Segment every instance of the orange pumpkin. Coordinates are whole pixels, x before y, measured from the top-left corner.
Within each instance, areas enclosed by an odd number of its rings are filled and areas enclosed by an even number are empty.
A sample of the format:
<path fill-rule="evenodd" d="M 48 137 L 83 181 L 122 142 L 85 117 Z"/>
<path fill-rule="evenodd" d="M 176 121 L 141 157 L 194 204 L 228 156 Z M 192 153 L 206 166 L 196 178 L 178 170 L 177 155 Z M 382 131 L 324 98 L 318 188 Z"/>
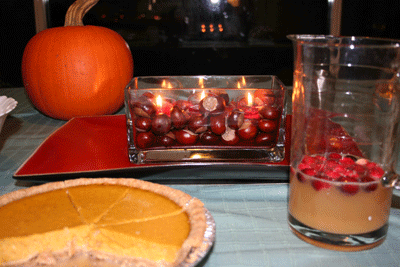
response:
<path fill-rule="evenodd" d="M 133 59 L 128 45 L 118 33 L 107 28 L 95 26 L 83 26 L 82 19 L 87 11 L 99 1 L 97 0 L 77 0 L 68 10 L 64 27 L 51 28 L 38 33 L 29 41 L 24 51 L 22 62 L 22 78 L 28 97 L 38 110 L 53 118 L 67 120 L 74 117 L 112 114 L 122 107 L 124 100 L 124 88 L 133 76 Z"/>

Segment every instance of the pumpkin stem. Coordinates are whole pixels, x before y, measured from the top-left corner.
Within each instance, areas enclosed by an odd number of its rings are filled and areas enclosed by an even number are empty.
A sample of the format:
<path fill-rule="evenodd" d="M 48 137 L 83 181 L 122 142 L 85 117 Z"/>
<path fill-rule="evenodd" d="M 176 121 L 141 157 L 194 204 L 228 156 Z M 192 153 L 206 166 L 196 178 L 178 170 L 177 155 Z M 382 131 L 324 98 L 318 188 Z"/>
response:
<path fill-rule="evenodd" d="M 97 4 L 99 0 L 76 0 L 69 8 L 66 14 L 64 27 L 65 26 L 84 26 L 82 20 L 85 15 L 93 6 Z"/>

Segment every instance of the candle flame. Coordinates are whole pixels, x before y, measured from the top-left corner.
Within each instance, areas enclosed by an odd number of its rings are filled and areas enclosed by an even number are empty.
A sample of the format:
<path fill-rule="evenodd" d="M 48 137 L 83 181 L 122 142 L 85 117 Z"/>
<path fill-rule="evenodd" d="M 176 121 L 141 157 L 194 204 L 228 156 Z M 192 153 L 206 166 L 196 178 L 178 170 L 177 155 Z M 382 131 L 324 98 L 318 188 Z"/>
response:
<path fill-rule="evenodd" d="M 201 101 L 205 96 L 205 91 L 203 90 L 201 94 L 200 99 Z"/>
<path fill-rule="evenodd" d="M 156 99 L 156 103 L 157 107 L 161 108 L 162 106 L 162 99 L 161 95 L 158 95 Z"/>
<path fill-rule="evenodd" d="M 248 92 L 248 99 L 247 97 L 248 101 L 248 106 L 252 106 L 253 104 L 253 97 L 250 92 L 249 94 Z"/>
<path fill-rule="evenodd" d="M 171 88 L 173 88 L 171 83 L 169 81 L 168 86 L 169 90 Z"/>
<path fill-rule="evenodd" d="M 167 87 L 166 86 L 166 82 L 167 81 L 163 80 L 161 86 L 163 88 Z"/>
<path fill-rule="evenodd" d="M 237 88 L 240 89 L 241 87 L 241 85 L 239 81 L 237 84 Z"/>
<path fill-rule="evenodd" d="M 242 83 L 244 87 L 246 85 L 246 81 L 244 75 L 242 78 Z"/>

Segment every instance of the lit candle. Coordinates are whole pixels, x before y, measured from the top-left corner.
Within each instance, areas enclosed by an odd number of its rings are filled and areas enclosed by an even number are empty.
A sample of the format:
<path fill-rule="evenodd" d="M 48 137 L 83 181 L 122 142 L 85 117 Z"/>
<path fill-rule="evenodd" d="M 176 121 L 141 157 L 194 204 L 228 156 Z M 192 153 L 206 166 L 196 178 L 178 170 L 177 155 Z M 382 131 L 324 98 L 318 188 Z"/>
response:
<path fill-rule="evenodd" d="M 168 101 L 164 100 L 161 96 L 162 95 L 158 95 L 156 98 L 156 102 L 157 114 L 165 114 L 169 116 L 173 107 L 173 104 Z"/>
<path fill-rule="evenodd" d="M 245 107 L 244 112 L 244 117 L 247 119 L 259 119 L 260 117 L 257 107 L 252 104 L 254 104 L 253 99 L 252 93 L 248 92 L 247 97 L 247 107 Z"/>
<path fill-rule="evenodd" d="M 157 114 L 161 114 L 163 113 L 162 110 L 162 105 L 163 107 L 162 102 L 163 102 L 162 99 L 161 95 L 158 95 L 156 98 L 156 104 L 157 110 Z"/>
<path fill-rule="evenodd" d="M 248 92 L 247 103 L 248 101 L 248 106 L 251 107 L 253 106 L 253 98 L 250 92 Z"/>

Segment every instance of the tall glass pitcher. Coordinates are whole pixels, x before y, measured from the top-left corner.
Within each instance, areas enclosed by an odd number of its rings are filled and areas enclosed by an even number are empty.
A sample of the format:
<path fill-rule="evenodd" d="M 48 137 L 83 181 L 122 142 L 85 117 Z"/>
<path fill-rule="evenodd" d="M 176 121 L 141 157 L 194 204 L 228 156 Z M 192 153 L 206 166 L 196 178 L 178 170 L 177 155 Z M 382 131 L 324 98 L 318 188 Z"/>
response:
<path fill-rule="evenodd" d="M 293 110 L 290 187 L 289 194 L 289 224 L 293 232 L 302 239 L 315 245 L 338 250 L 359 250 L 371 248 L 382 243 L 388 231 L 388 220 L 391 204 L 392 190 L 397 181 L 396 168 L 399 151 L 400 93 L 399 81 L 400 63 L 400 41 L 394 40 L 354 37 L 314 36 L 310 35 L 292 35 L 287 37 L 294 43 L 294 75 L 292 100 Z"/>

